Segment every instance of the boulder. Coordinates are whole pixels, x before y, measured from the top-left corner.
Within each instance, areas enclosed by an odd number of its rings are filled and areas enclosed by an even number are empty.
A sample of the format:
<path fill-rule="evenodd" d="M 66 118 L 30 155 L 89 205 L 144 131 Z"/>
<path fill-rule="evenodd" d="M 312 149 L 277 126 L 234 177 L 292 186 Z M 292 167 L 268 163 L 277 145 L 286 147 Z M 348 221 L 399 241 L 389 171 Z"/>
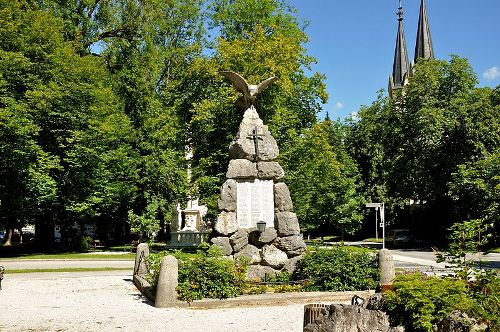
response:
<path fill-rule="evenodd" d="M 375 293 L 364 303 L 364 307 L 369 310 L 378 310 L 385 311 L 385 304 L 384 297 L 382 293 Z"/>
<path fill-rule="evenodd" d="M 237 205 L 237 182 L 233 179 L 227 179 L 222 186 L 221 191 L 220 199 L 218 201 L 218 206 L 219 210 L 223 210 L 231 212 L 235 212 Z"/>
<path fill-rule="evenodd" d="M 285 183 L 275 183 L 274 186 L 274 198 L 275 208 L 276 212 L 289 212 L 293 211 L 293 205 L 292 201 L 288 187 Z"/>
<path fill-rule="evenodd" d="M 300 256 L 296 256 L 289 259 L 287 261 L 284 265 L 283 268 L 283 270 L 287 272 L 292 273 L 295 271 L 297 263 L 304 257 L 301 254 Z"/>
<path fill-rule="evenodd" d="M 235 253 L 236 253 L 240 252 L 242 248 L 246 246 L 248 244 L 249 236 L 248 232 L 246 230 L 242 229 L 238 229 L 238 231 L 232 235 L 229 239 L 233 249 Z"/>
<path fill-rule="evenodd" d="M 276 269 L 281 269 L 288 260 L 288 258 L 287 254 L 279 249 L 273 245 L 265 245 L 262 249 L 262 262 L 266 265 L 268 265 Z"/>
<path fill-rule="evenodd" d="M 486 331 L 488 327 L 484 324 L 479 324 L 474 318 L 470 318 L 467 314 L 459 310 L 455 310 L 449 314 L 443 319 L 437 323 L 437 331 L 444 332 L 473 332 Z"/>
<path fill-rule="evenodd" d="M 231 159 L 245 159 L 252 160 L 269 161 L 273 160 L 278 156 L 279 152 L 278 146 L 276 141 L 272 136 L 267 127 L 259 117 L 254 107 L 250 107 L 245 111 L 243 119 L 240 125 L 239 130 L 229 147 L 229 155 Z M 251 135 L 254 131 L 255 129 L 258 135 L 258 148 L 259 154 L 256 159 L 255 142 Z"/>
<path fill-rule="evenodd" d="M 248 178 L 252 179 L 257 177 L 257 169 L 256 164 L 248 160 L 244 159 L 234 159 L 230 160 L 227 173 L 226 172 L 226 177 L 230 179 L 248 179 Z"/>
<path fill-rule="evenodd" d="M 218 216 L 218 217 L 215 223 L 214 228 L 217 233 L 221 235 L 227 236 L 231 234 L 232 234 L 238 230 L 237 216 L 235 212 L 230 212 L 222 211 Z"/>
<path fill-rule="evenodd" d="M 260 233 L 256 228 L 251 228 L 253 229 L 249 229 L 249 243 L 250 243 L 256 246 L 261 247 L 264 245 L 269 243 L 275 240 L 277 236 L 277 232 L 276 229 L 272 228 L 266 228 L 264 232 Z"/>
<path fill-rule="evenodd" d="M 256 264 L 260 263 L 262 259 L 261 257 L 260 250 L 256 247 L 252 245 L 249 244 L 244 247 L 239 252 L 234 255 L 235 258 L 242 257 L 246 257 L 250 258 L 250 264 Z"/>
<path fill-rule="evenodd" d="M 305 332 L 322 332 L 326 331 L 337 332 L 357 332 L 361 331 L 380 332 L 404 332 L 404 327 L 391 327 L 389 323 L 389 318 L 387 314 L 381 311 L 374 310 L 370 310 L 356 306 L 337 304 L 331 304 L 325 315 L 321 315 L 313 322 L 306 325 L 303 330 Z"/>
<path fill-rule="evenodd" d="M 298 235 L 300 232 L 300 228 L 298 220 L 296 214 L 292 212 L 276 212 L 275 215 L 275 226 L 277 230 L 279 236 L 283 236 Z"/>
<path fill-rule="evenodd" d="M 290 236 L 279 238 L 275 243 L 276 247 L 287 253 L 288 257 L 292 257 L 300 255 L 305 252 L 306 248 L 306 244 L 301 237 L 297 235 L 292 235 L 294 236 Z"/>
<path fill-rule="evenodd" d="M 247 277 L 248 279 L 253 280 L 260 281 L 265 279 L 265 278 L 277 275 L 280 272 L 268 266 L 256 265 L 252 265 L 248 267 Z"/>
<path fill-rule="evenodd" d="M 283 178 L 284 176 L 284 171 L 283 169 L 278 162 L 273 161 L 271 162 L 258 162 L 257 165 L 257 177 L 260 179 L 266 179 L 279 180 Z"/>
<path fill-rule="evenodd" d="M 212 238 L 211 241 L 213 244 L 213 245 L 217 246 L 223 250 L 224 255 L 228 256 L 232 254 L 233 250 L 232 245 L 231 247 L 230 241 L 228 237 L 215 237 L 217 238 Z"/>

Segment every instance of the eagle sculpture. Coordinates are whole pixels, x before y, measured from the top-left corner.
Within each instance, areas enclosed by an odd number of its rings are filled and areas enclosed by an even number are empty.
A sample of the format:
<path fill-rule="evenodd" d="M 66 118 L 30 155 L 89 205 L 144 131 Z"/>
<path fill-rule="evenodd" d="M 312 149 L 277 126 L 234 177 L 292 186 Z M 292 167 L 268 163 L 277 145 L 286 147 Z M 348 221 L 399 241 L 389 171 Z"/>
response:
<path fill-rule="evenodd" d="M 249 84 L 242 76 L 235 72 L 231 71 L 221 71 L 220 74 L 229 79 L 235 88 L 244 95 L 238 99 L 236 103 L 239 108 L 246 109 L 251 106 L 254 105 L 256 97 L 264 90 L 273 82 L 278 79 L 275 76 L 271 77 L 263 81 L 257 85 L 253 85 Z"/>

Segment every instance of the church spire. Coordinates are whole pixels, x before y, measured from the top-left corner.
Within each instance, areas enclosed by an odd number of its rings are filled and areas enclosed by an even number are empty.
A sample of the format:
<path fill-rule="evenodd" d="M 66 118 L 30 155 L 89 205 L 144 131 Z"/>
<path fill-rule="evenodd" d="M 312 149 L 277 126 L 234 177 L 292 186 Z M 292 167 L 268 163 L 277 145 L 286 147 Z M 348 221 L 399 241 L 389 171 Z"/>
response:
<path fill-rule="evenodd" d="M 425 0 L 421 0 L 419 20 L 418 22 L 417 37 L 415 49 L 415 53 L 414 62 L 416 63 L 419 58 L 428 59 L 434 59 L 434 54 L 429 25 L 427 14 L 426 5 Z"/>
<path fill-rule="evenodd" d="M 389 79 L 389 93 L 392 97 L 392 91 L 397 89 L 401 89 L 407 82 L 408 79 L 411 74 L 411 69 L 409 61 L 404 32 L 403 25 L 403 12 L 402 7 L 401 0 L 399 0 L 398 17 L 398 28 L 395 51 L 394 57 L 393 68 L 392 74 Z"/>

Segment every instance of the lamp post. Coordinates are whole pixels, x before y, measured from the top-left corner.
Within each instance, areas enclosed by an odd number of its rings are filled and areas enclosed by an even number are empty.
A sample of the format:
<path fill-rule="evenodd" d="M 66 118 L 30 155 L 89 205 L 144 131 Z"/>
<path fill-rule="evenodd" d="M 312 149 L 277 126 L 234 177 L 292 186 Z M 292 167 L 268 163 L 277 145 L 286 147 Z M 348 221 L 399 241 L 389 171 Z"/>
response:
<path fill-rule="evenodd" d="M 382 227 L 382 232 L 383 244 L 382 249 L 385 249 L 385 207 L 384 203 L 367 203 L 365 206 L 368 208 L 375 208 L 376 218 L 376 227 L 378 227 L 377 223 L 378 211 L 380 211 L 380 227 Z"/>

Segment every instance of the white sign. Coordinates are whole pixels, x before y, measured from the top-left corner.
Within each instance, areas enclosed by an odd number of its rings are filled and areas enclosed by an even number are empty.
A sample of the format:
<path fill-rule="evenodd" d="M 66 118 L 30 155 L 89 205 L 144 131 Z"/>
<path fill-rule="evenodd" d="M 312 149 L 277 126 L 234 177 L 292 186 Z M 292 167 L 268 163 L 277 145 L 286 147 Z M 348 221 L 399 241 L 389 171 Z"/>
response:
<path fill-rule="evenodd" d="M 274 186 L 272 180 L 262 180 L 256 179 L 253 181 L 238 181 L 237 186 L 237 217 L 239 228 L 251 228 L 256 227 L 256 222 L 261 221 L 266 222 L 266 227 L 274 227 L 274 194 L 273 190 Z"/>

